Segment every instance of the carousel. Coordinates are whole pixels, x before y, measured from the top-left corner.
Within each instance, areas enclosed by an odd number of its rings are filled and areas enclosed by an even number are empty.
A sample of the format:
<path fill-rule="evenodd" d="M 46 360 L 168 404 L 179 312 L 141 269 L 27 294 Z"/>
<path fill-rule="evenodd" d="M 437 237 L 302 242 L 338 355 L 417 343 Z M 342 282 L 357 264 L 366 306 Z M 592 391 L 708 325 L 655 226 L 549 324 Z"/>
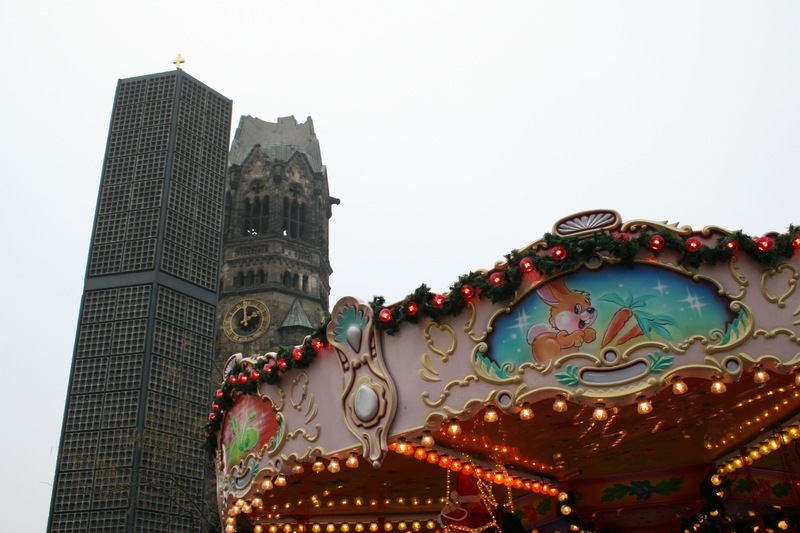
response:
<path fill-rule="evenodd" d="M 423 285 L 398 302 L 343 297 L 321 325 L 301 345 L 250 358 L 234 355 L 228 361 L 206 425 L 206 443 L 216 460 L 218 502 L 223 531 L 271 533 L 400 533 L 569 532 L 798 531 L 800 527 L 800 277 L 800 227 L 755 237 L 713 226 L 701 229 L 642 220 L 623 222 L 615 211 L 593 211 L 562 218 L 545 237 L 510 253 L 492 268 L 461 275 L 446 292 L 436 292 Z"/>

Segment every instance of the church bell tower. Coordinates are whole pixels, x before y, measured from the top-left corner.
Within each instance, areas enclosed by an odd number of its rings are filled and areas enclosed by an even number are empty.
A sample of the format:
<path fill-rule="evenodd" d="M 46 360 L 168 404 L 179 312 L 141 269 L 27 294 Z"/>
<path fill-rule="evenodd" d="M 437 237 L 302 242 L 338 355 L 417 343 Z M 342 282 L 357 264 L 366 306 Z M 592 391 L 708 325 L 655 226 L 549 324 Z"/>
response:
<path fill-rule="evenodd" d="M 332 272 L 328 251 L 328 222 L 332 213 L 331 206 L 340 202 L 329 195 L 326 168 L 322 165 L 319 147 L 311 118 L 300 124 L 292 117 L 279 118 L 276 124 L 248 116 L 242 116 L 230 150 L 225 209 L 220 297 L 217 309 L 218 329 L 218 355 L 223 362 L 232 354 L 241 352 L 246 356 L 273 351 L 279 346 L 299 344 L 320 322 L 329 308 L 329 277 Z"/>

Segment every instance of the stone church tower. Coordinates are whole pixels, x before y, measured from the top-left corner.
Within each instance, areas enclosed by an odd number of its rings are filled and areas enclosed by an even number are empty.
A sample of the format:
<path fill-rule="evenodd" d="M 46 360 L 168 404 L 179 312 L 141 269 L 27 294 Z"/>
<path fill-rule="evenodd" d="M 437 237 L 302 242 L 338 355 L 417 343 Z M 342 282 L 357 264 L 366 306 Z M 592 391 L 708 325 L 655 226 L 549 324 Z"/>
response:
<path fill-rule="evenodd" d="M 241 352 L 246 356 L 275 350 L 278 346 L 297 344 L 318 325 L 329 309 L 329 277 L 332 272 L 328 255 L 328 222 L 331 215 L 331 206 L 340 202 L 329 195 L 326 169 L 323 165 L 311 118 L 299 125 L 293 117 L 279 118 L 276 124 L 248 116 L 242 116 L 230 152 L 224 219 L 223 254 L 219 303 L 217 307 L 218 333 L 218 357 L 223 362 L 232 354 Z"/>

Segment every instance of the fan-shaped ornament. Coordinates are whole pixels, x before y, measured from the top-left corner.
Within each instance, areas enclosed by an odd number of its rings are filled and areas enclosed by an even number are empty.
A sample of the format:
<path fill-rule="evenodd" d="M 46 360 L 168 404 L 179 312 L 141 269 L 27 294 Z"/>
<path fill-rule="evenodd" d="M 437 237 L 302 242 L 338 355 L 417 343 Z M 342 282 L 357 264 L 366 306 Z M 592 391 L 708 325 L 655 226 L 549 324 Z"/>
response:
<path fill-rule="evenodd" d="M 600 229 L 611 230 L 616 229 L 620 223 L 620 216 L 617 212 L 609 210 L 603 210 L 599 211 L 590 211 L 582 212 L 560 220 L 554 225 L 553 233 L 562 236 L 574 235 L 583 233 L 596 231 Z"/>

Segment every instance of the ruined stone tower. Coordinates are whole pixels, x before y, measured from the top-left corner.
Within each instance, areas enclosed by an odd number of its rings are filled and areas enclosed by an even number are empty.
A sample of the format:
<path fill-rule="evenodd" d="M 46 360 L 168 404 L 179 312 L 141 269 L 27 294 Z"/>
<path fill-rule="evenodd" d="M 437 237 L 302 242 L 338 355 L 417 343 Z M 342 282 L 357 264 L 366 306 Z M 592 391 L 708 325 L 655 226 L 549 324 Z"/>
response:
<path fill-rule="evenodd" d="M 311 118 L 300 124 L 292 117 L 279 118 L 276 124 L 248 116 L 243 116 L 236 131 L 230 152 L 223 230 L 224 237 L 220 298 L 217 309 L 218 329 L 218 357 L 223 361 L 236 352 L 250 355 L 274 350 L 277 346 L 298 344 L 321 320 L 329 307 L 329 277 L 332 272 L 328 256 L 328 221 L 331 216 L 331 206 L 340 200 L 329 196 L 326 168 L 322 165 L 319 147 Z"/>

